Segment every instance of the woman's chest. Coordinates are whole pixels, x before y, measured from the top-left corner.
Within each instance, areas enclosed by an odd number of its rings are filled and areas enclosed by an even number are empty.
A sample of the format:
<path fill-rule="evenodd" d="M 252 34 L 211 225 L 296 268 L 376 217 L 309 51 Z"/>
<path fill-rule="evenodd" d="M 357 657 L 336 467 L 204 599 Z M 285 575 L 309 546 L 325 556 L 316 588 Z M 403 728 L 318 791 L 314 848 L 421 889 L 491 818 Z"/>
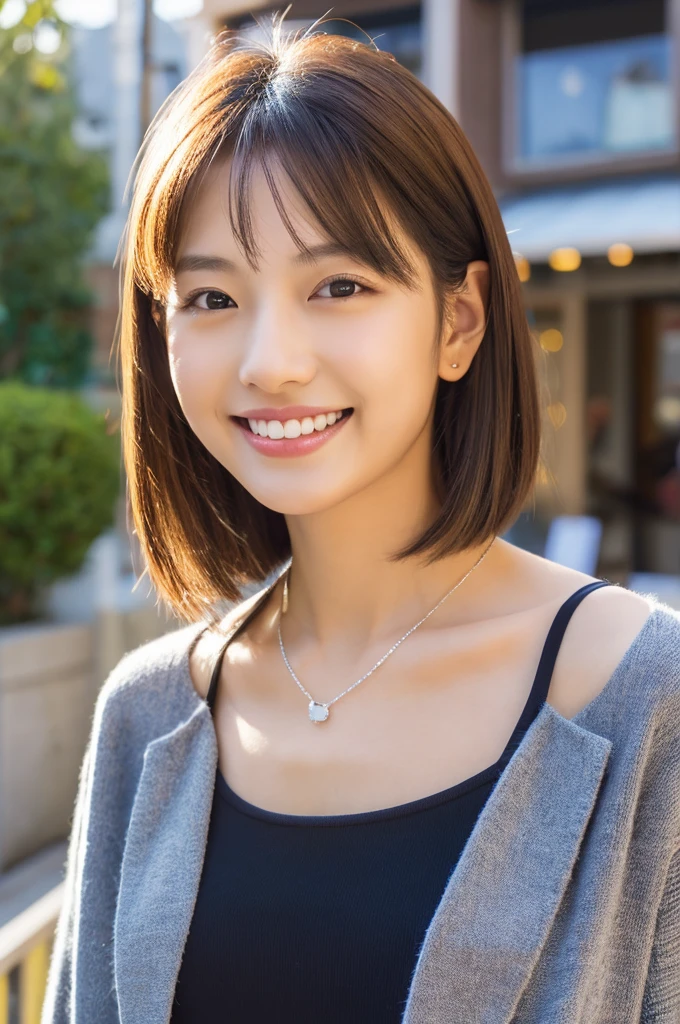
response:
<path fill-rule="evenodd" d="M 233 661 L 225 667 L 214 709 L 220 772 L 235 792 L 254 805 L 282 813 L 318 815 L 359 813 L 403 804 L 450 788 L 472 778 L 494 765 L 503 754 L 531 694 L 533 679 L 532 658 L 511 657 L 517 647 L 510 642 L 506 660 L 488 651 L 488 659 L 461 658 L 454 671 L 450 656 L 444 665 L 438 657 L 404 659 L 407 668 L 380 671 L 335 701 L 332 697 L 343 689 L 339 678 L 316 687 L 313 698 L 330 703 L 328 719 L 320 723 L 309 720 L 309 698 L 273 658 L 268 663 L 260 659 L 256 672 Z"/>
<path fill-rule="evenodd" d="M 297 681 L 285 666 L 277 643 L 259 644 L 245 638 L 229 645 L 222 663 L 215 696 L 214 717 L 221 772 L 235 791 L 251 803 L 271 810 L 297 814 L 338 814 L 368 811 L 405 803 L 450 788 L 495 765 L 507 749 L 520 721 L 546 699 L 564 718 L 571 718 L 597 694 L 606 683 L 630 640 L 627 628 L 609 644 L 606 634 L 595 643 L 593 616 L 584 615 L 580 605 L 558 650 L 544 666 L 541 657 L 556 608 L 545 604 L 530 612 L 465 627 L 419 633 L 358 685 L 353 685 L 374 659 L 362 655 L 361 664 L 340 649 L 324 662 L 305 660 L 304 653 L 290 652 Z M 329 718 L 321 722 L 310 721 L 309 699 L 329 704 Z"/>

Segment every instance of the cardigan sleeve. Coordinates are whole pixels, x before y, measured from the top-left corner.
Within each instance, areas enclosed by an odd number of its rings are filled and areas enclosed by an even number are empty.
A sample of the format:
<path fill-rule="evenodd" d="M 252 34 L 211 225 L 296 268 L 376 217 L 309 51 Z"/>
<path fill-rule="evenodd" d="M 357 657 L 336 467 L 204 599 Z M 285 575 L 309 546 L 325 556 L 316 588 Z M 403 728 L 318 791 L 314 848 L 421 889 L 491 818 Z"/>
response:
<path fill-rule="evenodd" d="M 640 1024 L 676 1024 L 680 1019 L 680 849 L 672 856 L 657 918 L 656 928 L 645 989 Z"/>
<path fill-rule="evenodd" d="M 178 709 L 190 711 L 196 701 L 194 692 L 171 696 L 172 680 L 178 678 L 177 656 L 190 632 L 169 633 L 125 654 L 103 683 L 96 698 L 89 739 L 81 764 L 65 868 L 62 904 L 55 930 L 40 1024 L 74 1024 L 75 1020 L 95 1024 L 119 1024 L 115 973 L 114 936 L 120 873 L 129 822 L 148 741 L 176 725 Z"/>
<path fill-rule="evenodd" d="M 79 895 L 85 818 L 92 781 L 92 756 L 93 740 L 91 736 L 82 760 L 67 855 L 62 904 L 54 935 L 46 990 L 39 1024 L 67 1024 L 75 1018 L 71 1006 L 71 983 L 76 912 L 76 901 Z"/>
<path fill-rule="evenodd" d="M 100 839 L 102 816 L 111 823 L 117 800 L 115 781 L 124 774 L 117 762 L 113 773 L 107 765 L 108 753 L 117 749 L 120 740 L 119 715 L 113 711 L 112 694 L 126 677 L 131 655 L 125 655 L 111 673 L 100 689 L 95 703 L 89 737 L 81 764 L 65 867 L 62 903 L 55 930 L 40 1024 L 71 1024 L 76 1019 L 77 977 L 83 975 L 83 969 L 78 970 L 78 947 L 83 945 L 81 932 L 85 927 L 90 945 L 101 947 L 110 926 L 106 912 L 100 910 L 101 901 L 115 891 L 115 862 L 110 857 L 114 842 L 110 835 L 105 841 Z M 98 989 L 96 979 L 88 979 L 87 983 L 96 994 L 102 1009 L 101 1024 L 107 1019 L 106 993 L 111 984 L 108 978 L 103 980 L 104 990 Z M 94 902 L 94 911 L 101 919 L 103 936 L 92 930 L 91 923 L 84 922 L 83 909 L 92 910 Z M 86 881 L 86 860 L 96 861 L 95 873 Z M 109 952 L 102 947 L 102 956 Z M 111 801 L 105 801 L 110 792 Z"/>

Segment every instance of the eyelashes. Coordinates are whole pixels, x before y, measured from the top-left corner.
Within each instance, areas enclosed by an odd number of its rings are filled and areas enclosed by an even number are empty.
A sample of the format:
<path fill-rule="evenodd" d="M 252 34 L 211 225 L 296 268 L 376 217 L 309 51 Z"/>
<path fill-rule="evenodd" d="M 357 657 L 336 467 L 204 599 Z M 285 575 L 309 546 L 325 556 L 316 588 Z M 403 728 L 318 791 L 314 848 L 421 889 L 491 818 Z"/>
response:
<path fill-rule="evenodd" d="M 202 312 L 221 311 L 232 308 L 239 308 L 235 305 L 199 305 L 197 301 L 205 296 L 207 304 L 212 296 L 213 301 L 233 302 L 232 297 L 218 289 L 201 289 L 189 294 L 185 300 L 178 307 L 179 311 L 192 310 Z M 329 287 L 337 283 L 350 283 L 359 287 L 364 292 L 368 293 L 372 290 L 358 279 L 350 275 L 345 274 L 334 277 L 322 283 L 317 290 L 317 294 L 321 289 Z M 321 296 L 336 301 L 355 297 L 358 293 L 354 292 L 350 295 Z"/>

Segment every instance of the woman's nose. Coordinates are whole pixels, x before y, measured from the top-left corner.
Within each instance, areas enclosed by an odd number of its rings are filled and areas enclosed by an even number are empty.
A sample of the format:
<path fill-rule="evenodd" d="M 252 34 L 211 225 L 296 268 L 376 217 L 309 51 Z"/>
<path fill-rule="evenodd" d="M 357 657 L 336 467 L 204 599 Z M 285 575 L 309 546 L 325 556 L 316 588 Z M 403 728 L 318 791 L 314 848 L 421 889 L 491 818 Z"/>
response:
<path fill-rule="evenodd" d="M 298 320 L 289 312 L 285 312 L 279 307 L 261 315 L 253 324 L 244 346 L 239 372 L 239 380 L 245 386 L 255 386 L 264 391 L 275 393 L 291 383 L 306 384 L 312 380 L 316 372 L 316 360 L 313 341 Z"/>

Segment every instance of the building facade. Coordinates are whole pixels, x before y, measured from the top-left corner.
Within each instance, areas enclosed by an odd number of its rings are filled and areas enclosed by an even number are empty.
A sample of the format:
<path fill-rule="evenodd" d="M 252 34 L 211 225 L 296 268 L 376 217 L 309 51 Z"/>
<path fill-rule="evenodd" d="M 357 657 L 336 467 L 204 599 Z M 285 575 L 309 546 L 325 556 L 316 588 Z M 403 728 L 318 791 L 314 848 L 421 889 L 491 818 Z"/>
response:
<path fill-rule="evenodd" d="M 109 166 L 111 182 L 110 211 L 98 226 L 94 244 L 87 260 L 87 276 L 95 297 L 91 326 L 95 342 L 92 366 L 93 384 L 106 391 L 113 388 L 115 366 L 110 356 L 118 312 L 118 275 L 114 263 L 127 211 L 125 192 L 132 166 L 143 136 L 140 95 L 144 70 L 142 48 L 143 0 L 119 0 L 117 20 L 100 28 L 73 27 L 70 32 L 71 46 L 70 72 L 72 76 L 78 111 L 73 130 L 79 145 L 104 153 Z M 153 16 L 151 20 L 149 64 L 150 114 L 154 113 L 188 72 L 187 45 L 180 26 Z"/>
<path fill-rule="evenodd" d="M 604 522 L 601 572 L 624 575 L 629 571 L 680 575 L 680 3 L 676 0 L 470 0 L 465 7 L 469 28 L 479 47 L 490 46 L 498 71 L 490 117 L 483 116 L 476 93 L 481 74 L 470 60 L 471 45 L 461 50 L 461 79 L 465 84 L 461 113 L 462 125 L 483 156 L 499 200 L 524 284 L 528 308 L 541 344 L 548 389 L 546 437 L 551 454 L 539 497 L 547 512 L 591 512 Z"/>

